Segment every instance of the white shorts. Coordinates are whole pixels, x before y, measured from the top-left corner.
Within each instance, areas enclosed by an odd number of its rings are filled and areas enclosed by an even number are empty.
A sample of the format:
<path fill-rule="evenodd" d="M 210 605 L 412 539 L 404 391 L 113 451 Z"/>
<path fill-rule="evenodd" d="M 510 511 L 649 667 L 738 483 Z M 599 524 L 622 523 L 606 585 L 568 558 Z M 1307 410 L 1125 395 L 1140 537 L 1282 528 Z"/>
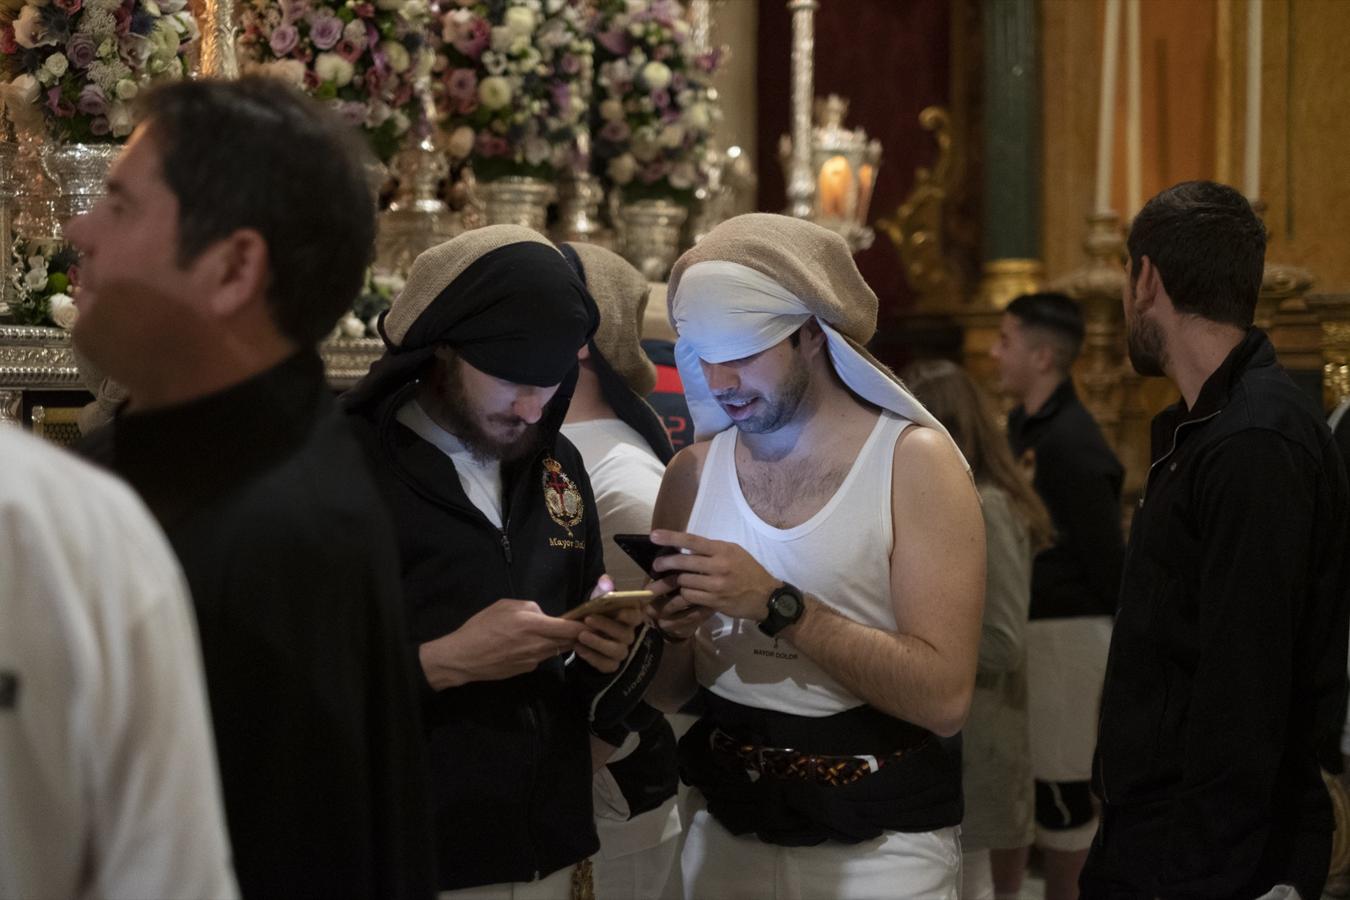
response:
<path fill-rule="evenodd" d="M 1030 620 L 1027 628 L 1028 724 L 1032 770 L 1036 780 L 1047 782 L 1089 781 L 1096 741 L 1101 696 L 1113 620 L 1108 616 Z"/>
<path fill-rule="evenodd" d="M 537 881 L 494 884 L 441 892 L 437 894 L 438 900 L 570 900 L 572 893 L 572 877 L 576 866 L 567 866 Z"/>
<path fill-rule="evenodd" d="M 763 842 L 752 836 L 733 836 L 706 811 L 699 791 L 695 791 L 682 859 L 685 900 L 882 900 L 917 897 L 926 900 L 958 900 L 961 859 L 958 827 L 923 833 L 887 833 L 871 841 L 855 844 L 830 842 L 808 847 L 785 847 Z"/>

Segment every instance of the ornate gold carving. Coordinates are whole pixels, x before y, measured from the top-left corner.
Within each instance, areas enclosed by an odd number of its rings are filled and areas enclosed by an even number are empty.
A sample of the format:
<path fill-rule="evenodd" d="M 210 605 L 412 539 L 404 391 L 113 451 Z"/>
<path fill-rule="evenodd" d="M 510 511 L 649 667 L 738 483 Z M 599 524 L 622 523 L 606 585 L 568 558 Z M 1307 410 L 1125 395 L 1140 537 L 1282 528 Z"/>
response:
<path fill-rule="evenodd" d="M 1043 282 L 1043 265 L 1038 259 L 998 259 L 985 262 L 976 302 L 984 308 L 1001 310 L 1018 296 L 1039 291 Z"/>
<path fill-rule="evenodd" d="M 898 249 L 906 279 L 919 296 L 921 308 L 955 307 L 959 302 L 963 287 L 959 270 L 945 254 L 944 239 L 944 207 L 954 188 L 954 172 L 959 171 L 957 152 L 953 141 L 950 113 L 940 106 L 929 106 L 920 113 L 919 122 L 924 129 L 933 133 L 938 149 L 937 159 L 932 169 L 920 166 L 915 169 L 915 186 L 892 218 L 880 220 L 876 223 Z"/>
<path fill-rule="evenodd" d="M 1323 399 L 1327 408 L 1333 408 L 1350 396 L 1350 294 L 1310 294 L 1304 299 L 1304 303 L 1320 321 L 1320 344 L 1322 357 Z"/>

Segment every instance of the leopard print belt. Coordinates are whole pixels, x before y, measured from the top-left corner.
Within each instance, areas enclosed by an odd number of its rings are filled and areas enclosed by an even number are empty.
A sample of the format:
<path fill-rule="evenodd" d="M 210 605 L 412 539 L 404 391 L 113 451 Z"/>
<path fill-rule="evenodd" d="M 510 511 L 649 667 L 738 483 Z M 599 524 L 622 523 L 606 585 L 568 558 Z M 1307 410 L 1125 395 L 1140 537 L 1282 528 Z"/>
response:
<path fill-rule="evenodd" d="M 739 741 L 719 728 L 714 728 L 710 734 L 710 744 L 714 757 L 727 765 L 736 765 L 744 769 L 753 781 L 763 776 L 786 780 L 812 781 L 822 785 L 841 786 L 852 784 L 888 765 L 893 764 L 926 744 L 927 738 L 914 745 L 880 756 L 869 755 L 841 756 L 807 754 L 788 748 L 763 747 Z"/>

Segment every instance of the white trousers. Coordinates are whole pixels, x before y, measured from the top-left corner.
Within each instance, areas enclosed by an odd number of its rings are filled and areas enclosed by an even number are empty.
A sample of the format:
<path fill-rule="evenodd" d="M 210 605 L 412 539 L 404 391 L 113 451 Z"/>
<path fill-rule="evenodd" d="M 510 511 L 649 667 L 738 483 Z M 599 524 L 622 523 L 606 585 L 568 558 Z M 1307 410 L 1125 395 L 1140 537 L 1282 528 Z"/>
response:
<path fill-rule="evenodd" d="M 597 900 L 662 900 L 673 874 L 677 876 L 675 863 L 681 846 L 681 834 L 677 833 L 655 846 L 614 858 L 605 858 L 600 853 L 592 858 L 595 896 Z"/>
<path fill-rule="evenodd" d="M 437 900 L 571 900 L 572 874 L 576 866 L 567 866 L 543 878 L 529 882 L 504 883 L 440 892 Z"/>
<path fill-rule="evenodd" d="M 697 790 L 691 818 L 687 821 L 685 845 L 681 859 L 685 900 L 874 900 L 917 898 L 924 900 L 957 900 L 960 877 L 960 843 L 957 828 L 917 834 L 890 832 L 872 841 L 855 844 L 826 843 L 811 847 L 783 847 L 763 842 L 752 836 L 733 836 L 706 811 Z"/>
<path fill-rule="evenodd" d="M 992 871 L 990 849 L 963 851 L 960 900 L 994 900 L 995 892 Z"/>

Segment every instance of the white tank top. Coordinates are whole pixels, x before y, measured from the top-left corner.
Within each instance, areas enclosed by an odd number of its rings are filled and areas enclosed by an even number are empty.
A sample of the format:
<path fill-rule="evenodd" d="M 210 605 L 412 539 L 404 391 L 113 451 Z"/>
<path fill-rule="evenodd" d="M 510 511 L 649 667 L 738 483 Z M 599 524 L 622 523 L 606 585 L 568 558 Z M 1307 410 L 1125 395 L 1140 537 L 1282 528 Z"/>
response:
<path fill-rule="evenodd" d="M 735 467 L 736 428 L 728 428 L 712 440 L 686 531 L 695 534 L 740 545 L 772 575 L 790 583 L 858 623 L 893 632 L 898 631 L 891 601 L 890 566 L 893 532 L 890 500 L 894 446 L 910 421 L 883 411 L 842 484 L 821 510 L 804 523 L 785 530 L 768 525 L 750 507 L 741 490 Z M 784 639 L 767 638 L 755 622 L 714 614 L 699 631 L 695 644 L 695 667 L 699 683 L 724 698 L 743 705 L 809 716 L 831 715 L 864 704 Z"/>

